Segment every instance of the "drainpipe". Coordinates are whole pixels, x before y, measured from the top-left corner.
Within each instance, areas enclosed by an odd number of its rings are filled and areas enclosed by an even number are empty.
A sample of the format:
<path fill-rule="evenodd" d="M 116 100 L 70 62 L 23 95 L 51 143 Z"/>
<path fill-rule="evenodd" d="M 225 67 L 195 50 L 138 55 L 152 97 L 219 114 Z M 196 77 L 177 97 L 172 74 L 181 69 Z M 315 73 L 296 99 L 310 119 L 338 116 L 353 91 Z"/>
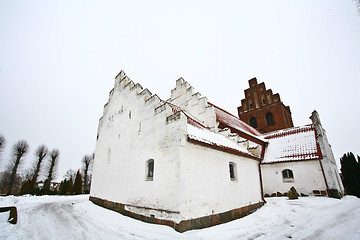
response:
<path fill-rule="evenodd" d="M 259 161 L 258 169 L 259 173 L 260 184 L 261 192 L 261 197 L 264 203 L 266 203 L 266 200 L 264 199 L 263 184 L 262 178 L 261 167 L 261 161 Z"/>

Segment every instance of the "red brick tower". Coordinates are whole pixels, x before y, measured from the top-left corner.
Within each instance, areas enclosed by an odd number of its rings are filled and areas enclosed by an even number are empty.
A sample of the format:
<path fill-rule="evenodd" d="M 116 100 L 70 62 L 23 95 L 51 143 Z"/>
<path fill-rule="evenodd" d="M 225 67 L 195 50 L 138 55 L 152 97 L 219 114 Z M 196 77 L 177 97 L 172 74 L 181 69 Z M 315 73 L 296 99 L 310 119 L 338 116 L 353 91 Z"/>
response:
<path fill-rule="evenodd" d="M 240 119 L 245 122 L 249 124 L 263 133 L 286 128 L 293 127 L 293 123 L 291 115 L 290 107 L 285 105 L 281 102 L 279 94 L 273 94 L 271 89 L 267 90 L 263 82 L 258 85 L 257 80 L 258 79 L 254 78 L 249 80 L 249 88 L 244 91 L 245 95 L 245 99 L 241 100 L 241 105 L 238 109 L 238 114 Z"/>

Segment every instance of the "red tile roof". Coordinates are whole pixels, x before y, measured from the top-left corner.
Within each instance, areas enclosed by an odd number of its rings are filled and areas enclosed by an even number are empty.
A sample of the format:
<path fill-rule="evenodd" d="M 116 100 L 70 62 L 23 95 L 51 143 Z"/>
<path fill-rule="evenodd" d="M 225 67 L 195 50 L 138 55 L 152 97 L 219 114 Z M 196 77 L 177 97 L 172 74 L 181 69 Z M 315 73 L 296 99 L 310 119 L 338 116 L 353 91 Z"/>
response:
<path fill-rule="evenodd" d="M 291 128 L 268 133 L 263 135 L 269 142 L 268 146 L 265 153 L 264 159 L 262 163 L 289 162 L 288 161 L 313 160 L 322 158 L 322 154 L 316 138 L 316 131 L 313 125 L 305 125 L 307 126 L 297 127 Z"/>
<path fill-rule="evenodd" d="M 216 118 L 218 122 L 223 124 L 242 133 L 255 139 L 255 141 L 259 144 L 266 142 L 262 137 L 260 132 L 259 132 L 254 128 L 244 122 L 235 116 L 228 112 L 220 108 L 213 104 L 208 102 L 208 104 L 214 107 L 216 115 Z M 245 138 L 249 138 L 247 137 L 245 136 Z M 249 139 L 252 140 L 254 139 Z"/>

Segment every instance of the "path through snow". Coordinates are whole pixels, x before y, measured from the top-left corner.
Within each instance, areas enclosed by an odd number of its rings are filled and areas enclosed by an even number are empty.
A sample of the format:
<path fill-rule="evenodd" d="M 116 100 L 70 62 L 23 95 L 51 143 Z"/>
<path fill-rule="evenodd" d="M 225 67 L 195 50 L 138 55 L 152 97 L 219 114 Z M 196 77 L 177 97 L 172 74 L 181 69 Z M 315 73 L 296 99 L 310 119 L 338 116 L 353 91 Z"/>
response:
<path fill-rule="evenodd" d="M 18 208 L 18 223 L 13 225 L 6 222 L 9 213 L 0 213 L 0 239 L 84 239 L 88 240 L 103 239 L 197 239 L 215 240 L 222 239 L 264 239 L 268 240 L 295 239 L 360 239 L 360 229 L 357 225 L 360 221 L 360 199 L 353 197 L 346 197 L 341 200 L 317 197 L 308 197 L 290 201 L 285 198 L 267 198 L 268 203 L 258 211 L 242 219 L 205 229 L 189 231 L 181 234 L 169 227 L 144 223 L 121 215 L 115 212 L 94 205 L 88 199 L 88 194 L 79 196 L 51 196 L 33 197 L 29 196 L 23 197 L 0 197 L 0 207 L 14 205 Z"/>

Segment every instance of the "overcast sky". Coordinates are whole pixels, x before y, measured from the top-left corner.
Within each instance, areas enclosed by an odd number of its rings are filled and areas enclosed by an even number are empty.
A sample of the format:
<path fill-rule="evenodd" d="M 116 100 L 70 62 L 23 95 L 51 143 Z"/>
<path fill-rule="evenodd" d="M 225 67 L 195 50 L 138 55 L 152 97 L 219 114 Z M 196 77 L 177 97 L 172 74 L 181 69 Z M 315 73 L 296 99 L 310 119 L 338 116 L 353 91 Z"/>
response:
<path fill-rule="evenodd" d="M 309 116 L 313 110 L 317 109 L 337 160 L 348 150 L 360 155 L 359 130 L 360 112 L 359 108 L 360 76 L 360 14 L 353 0 L 314 0 L 291 1 L 286 0 L 242 1 L 155 1 L 36 1 L 0 0 L 0 133 L 6 137 L 7 145 L 0 161 L 0 170 L 5 168 L 10 157 L 10 149 L 17 140 L 26 139 L 32 148 L 26 158 L 27 163 L 34 162 L 34 150 L 43 143 L 51 149 L 58 148 L 60 152 L 58 179 L 62 178 L 68 168 L 79 169 L 83 155 L 94 152 L 98 121 L 113 85 L 115 76 L 122 70 L 133 80 L 165 100 L 170 97 L 170 90 L 175 87 L 175 80 L 182 77 L 211 102 L 236 115 L 250 78 L 256 77 L 275 93 L 279 93 L 284 104 L 290 106 L 295 127 L 311 123 Z"/>

